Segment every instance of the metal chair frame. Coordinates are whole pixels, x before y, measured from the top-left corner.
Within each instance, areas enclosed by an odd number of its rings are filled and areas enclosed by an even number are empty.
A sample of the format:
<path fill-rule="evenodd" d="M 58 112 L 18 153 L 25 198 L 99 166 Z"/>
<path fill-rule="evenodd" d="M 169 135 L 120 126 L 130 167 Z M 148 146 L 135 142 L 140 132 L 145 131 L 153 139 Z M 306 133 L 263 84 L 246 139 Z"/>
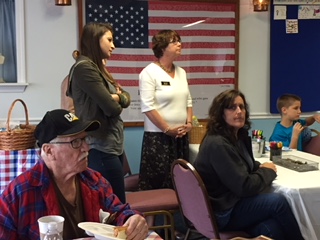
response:
<path fill-rule="evenodd" d="M 185 240 L 189 238 L 191 232 L 195 232 L 199 233 L 208 238 L 213 239 L 230 239 L 234 237 L 249 237 L 247 233 L 239 231 L 235 232 L 220 232 L 218 228 L 209 198 L 206 188 L 203 182 L 201 177 L 192 164 L 182 159 L 178 159 L 173 162 L 171 169 L 172 179 L 179 203 L 180 210 L 184 217 L 185 223 L 188 228 L 187 232 L 185 236 Z M 202 216 L 202 220 L 188 219 L 186 215 L 186 207 L 184 204 L 184 202 L 179 194 L 180 190 L 180 186 L 177 185 L 177 177 L 175 173 L 176 171 L 175 167 L 181 167 L 191 173 L 193 177 L 200 189 L 201 194 L 204 200 L 201 204 L 202 204 L 204 209 L 207 209 L 207 213 L 206 216 Z M 209 221 L 207 227 L 210 228 L 205 231 L 198 230 L 194 224 L 198 224 L 204 220 Z M 190 191 L 190 196 L 195 193 Z M 188 216 L 191 218 L 194 216 Z M 209 229 L 211 233 L 209 234 Z M 207 236 L 204 235 L 207 234 Z"/>

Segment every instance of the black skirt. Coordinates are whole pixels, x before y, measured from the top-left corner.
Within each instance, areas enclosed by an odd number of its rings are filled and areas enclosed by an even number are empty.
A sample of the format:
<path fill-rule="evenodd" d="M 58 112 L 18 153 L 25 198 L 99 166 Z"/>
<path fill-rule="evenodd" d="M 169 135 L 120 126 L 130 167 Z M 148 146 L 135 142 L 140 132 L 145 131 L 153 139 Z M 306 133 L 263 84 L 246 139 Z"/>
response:
<path fill-rule="evenodd" d="M 172 137 L 160 132 L 144 132 L 142 147 L 141 160 L 140 166 L 139 189 L 142 190 L 146 190 L 164 188 L 173 188 L 171 176 L 171 165 L 175 159 L 181 158 L 189 161 L 189 146 L 188 135 L 183 136 L 182 138 L 178 138 Z"/>

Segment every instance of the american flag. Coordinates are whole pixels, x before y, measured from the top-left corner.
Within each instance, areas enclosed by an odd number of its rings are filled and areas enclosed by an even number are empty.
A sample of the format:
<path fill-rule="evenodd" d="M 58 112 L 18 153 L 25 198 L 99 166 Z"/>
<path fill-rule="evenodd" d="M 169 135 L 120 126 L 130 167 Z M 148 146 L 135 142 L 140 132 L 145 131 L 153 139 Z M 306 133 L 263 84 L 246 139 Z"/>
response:
<path fill-rule="evenodd" d="M 108 22 L 113 25 L 115 32 L 115 42 L 116 48 L 107 64 L 108 69 L 119 83 L 124 86 L 138 86 L 138 76 L 142 69 L 151 62 L 156 60 L 151 49 L 151 42 L 152 36 L 161 30 L 168 29 L 172 29 L 177 31 L 181 37 L 182 41 L 182 54 L 175 62 L 175 64 L 186 69 L 189 85 L 218 84 L 235 84 L 235 52 L 236 42 L 235 38 L 236 34 L 235 26 L 236 18 L 235 14 L 236 10 L 235 4 L 221 3 L 198 2 L 160 1 L 142 1 L 136 0 L 132 1 L 118 0 L 86 0 L 86 22 Z"/>

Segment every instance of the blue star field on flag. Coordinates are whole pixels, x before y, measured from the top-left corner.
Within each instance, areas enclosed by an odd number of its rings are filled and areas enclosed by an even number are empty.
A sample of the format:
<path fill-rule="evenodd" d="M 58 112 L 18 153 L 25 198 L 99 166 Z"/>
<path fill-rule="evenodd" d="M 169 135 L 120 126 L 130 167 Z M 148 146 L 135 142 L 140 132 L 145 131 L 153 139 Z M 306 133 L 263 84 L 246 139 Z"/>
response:
<path fill-rule="evenodd" d="M 148 1 L 128 1 L 114 0 L 110 1 L 102 0 L 86 0 L 86 22 L 106 22 L 111 23 L 113 27 L 115 32 L 114 41 L 117 48 L 149 48 L 148 37 Z"/>

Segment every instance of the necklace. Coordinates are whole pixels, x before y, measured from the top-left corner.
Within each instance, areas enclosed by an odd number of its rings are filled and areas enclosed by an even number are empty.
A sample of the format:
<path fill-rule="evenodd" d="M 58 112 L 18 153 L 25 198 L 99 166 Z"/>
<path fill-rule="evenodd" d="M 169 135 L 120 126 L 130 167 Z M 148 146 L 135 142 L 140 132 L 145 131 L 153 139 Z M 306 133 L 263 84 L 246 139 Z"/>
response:
<path fill-rule="evenodd" d="M 173 63 L 171 69 L 169 69 L 165 67 L 158 61 L 155 62 L 164 70 L 164 71 L 168 73 L 172 73 L 173 72 L 175 68 L 174 64 Z"/>

